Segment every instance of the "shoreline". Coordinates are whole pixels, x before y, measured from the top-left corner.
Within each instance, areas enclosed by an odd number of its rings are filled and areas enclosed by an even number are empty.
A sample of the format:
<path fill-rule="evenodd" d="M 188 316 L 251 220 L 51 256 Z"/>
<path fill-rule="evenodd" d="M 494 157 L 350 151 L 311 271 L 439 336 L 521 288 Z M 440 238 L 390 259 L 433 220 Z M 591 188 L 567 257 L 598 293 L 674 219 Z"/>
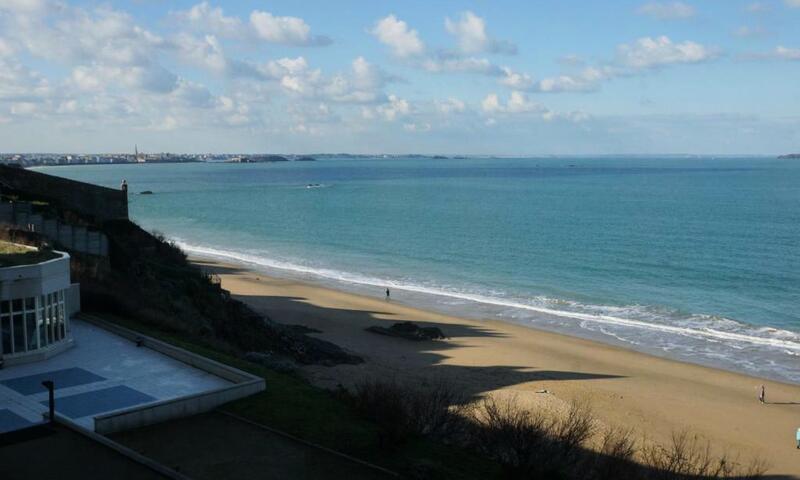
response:
<path fill-rule="evenodd" d="M 427 311 L 377 298 L 335 290 L 309 282 L 269 276 L 243 265 L 192 256 L 190 261 L 220 276 L 223 287 L 239 299 L 281 323 L 302 324 L 320 331 L 316 336 L 334 343 L 366 359 L 362 365 L 306 366 L 301 370 L 316 386 L 332 388 L 372 377 L 402 377 L 406 379 L 455 382 L 474 398 L 487 394 L 512 395 L 529 405 L 555 409 L 574 399 L 589 399 L 601 422 L 632 428 L 639 435 L 663 441 L 673 432 L 688 428 L 745 461 L 757 455 L 771 463 L 770 473 L 800 477 L 800 453 L 795 449 L 794 434 L 800 423 L 800 386 L 661 357 L 609 344 L 497 320 L 477 320 Z M 368 333 L 363 328 L 406 320 L 440 327 L 449 338 L 433 342 L 415 342 Z M 767 405 L 757 402 L 757 386 L 767 385 Z M 548 394 L 534 393 L 546 389 Z"/>
<path fill-rule="evenodd" d="M 800 372 L 793 357 L 800 355 L 800 338 L 798 334 L 775 327 L 753 325 L 720 317 L 725 322 L 732 322 L 739 330 L 728 330 L 713 326 L 664 323 L 620 316 L 607 312 L 577 311 L 545 305 L 526 304 L 512 298 L 496 298 L 467 292 L 443 290 L 419 284 L 376 278 L 334 270 L 323 269 L 177 241 L 178 246 L 194 257 L 239 265 L 272 277 L 288 279 L 371 298 L 380 298 L 385 287 L 391 288 L 403 304 L 449 316 L 474 320 L 496 319 L 507 323 L 596 342 L 666 359 L 800 386 Z M 608 306 L 585 304 L 587 308 L 617 308 Z M 715 315 L 693 314 L 689 317 L 706 317 L 714 319 Z M 768 332 L 767 337 L 755 332 Z"/>

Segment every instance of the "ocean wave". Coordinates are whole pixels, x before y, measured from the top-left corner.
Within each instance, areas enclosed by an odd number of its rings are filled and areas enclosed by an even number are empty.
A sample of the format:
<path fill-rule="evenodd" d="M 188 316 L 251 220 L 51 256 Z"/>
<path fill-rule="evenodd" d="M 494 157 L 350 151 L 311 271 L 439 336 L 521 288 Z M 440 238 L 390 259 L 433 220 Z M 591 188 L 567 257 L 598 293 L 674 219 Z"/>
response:
<path fill-rule="evenodd" d="M 573 301 L 539 296 L 532 297 L 529 302 L 471 292 L 420 285 L 413 283 L 362 275 L 278 260 L 259 255 L 196 245 L 177 239 L 176 244 L 186 251 L 198 255 L 248 264 L 264 268 L 280 270 L 338 282 L 400 290 L 449 299 L 536 313 L 559 318 L 585 322 L 616 327 L 625 327 L 677 335 L 714 342 L 723 342 L 730 345 L 737 343 L 746 345 L 770 347 L 792 355 L 800 355 L 800 333 L 768 327 L 754 327 L 724 317 L 702 314 L 677 316 L 667 311 L 639 305 L 622 306 L 588 305 Z M 623 341 L 636 343 L 606 329 L 600 329 L 603 333 Z"/>

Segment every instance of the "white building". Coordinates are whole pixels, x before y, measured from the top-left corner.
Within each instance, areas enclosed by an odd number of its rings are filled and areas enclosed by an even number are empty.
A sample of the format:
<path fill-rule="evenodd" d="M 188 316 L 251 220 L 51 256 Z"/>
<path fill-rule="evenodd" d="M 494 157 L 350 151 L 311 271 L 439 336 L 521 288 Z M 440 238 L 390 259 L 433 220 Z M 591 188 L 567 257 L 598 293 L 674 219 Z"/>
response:
<path fill-rule="evenodd" d="M 69 322 L 69 316 L 79 310 L 79 292 L 77 284 L 73 285 L 70 280 L 70 256 L 63 252 L 54 252 L 58 257 L 37 263 L 0 268 L 0 358 L 4 366 L 45 359 L 68 348 L 72 345 Z"/>

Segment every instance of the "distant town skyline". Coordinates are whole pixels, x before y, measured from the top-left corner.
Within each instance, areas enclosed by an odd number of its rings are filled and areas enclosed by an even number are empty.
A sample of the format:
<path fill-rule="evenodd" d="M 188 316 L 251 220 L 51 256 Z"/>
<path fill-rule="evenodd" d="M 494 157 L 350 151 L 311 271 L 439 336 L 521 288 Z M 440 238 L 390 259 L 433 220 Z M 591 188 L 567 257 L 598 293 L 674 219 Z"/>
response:
<path fill-rule="evenodd" d="M 134 152 L 204 153 L 311 153 L 316 152 L 532 155 L 627 154 L 774 154 L 800 151 L 800 0 L 749 1 L 471 2 L 270 1 L 202 2 L 0 0 L 0 152 Z"/>

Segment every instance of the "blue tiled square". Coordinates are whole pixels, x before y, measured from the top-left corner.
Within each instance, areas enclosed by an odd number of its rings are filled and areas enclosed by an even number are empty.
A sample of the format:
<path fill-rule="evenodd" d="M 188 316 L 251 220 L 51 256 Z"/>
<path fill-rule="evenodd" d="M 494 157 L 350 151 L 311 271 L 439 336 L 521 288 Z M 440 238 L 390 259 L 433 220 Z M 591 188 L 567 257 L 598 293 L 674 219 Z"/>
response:
<path fill-rule="evenodd" d="M 33 423 L 18 415 L 8 409 L 0 409 L 0 433 L 4 433 L 23 428 L 33 425 Z"/>
<path fill-rule="evenodd" d="M 68 396 L 55 398 L 56 411 L 73 419 L 111 411 L 136 405 L 155 401 L 158 399 L 126 386 L 122 385 Z M 48 401 L 42 401 L 42 405 L 47 405 Z"/>
<path fill-rule="evenodd" d="M 47 391 L 42 385 L 42 381 L 47 380 L 53 380 L 56 389 L 64 388 L 102 381 L 106 379 L 81 368 L 74 367 L 71 368 L 40 373 L 32 375 L 0 381 L 1 384 L 23 395 L 30 395 Z"/>

